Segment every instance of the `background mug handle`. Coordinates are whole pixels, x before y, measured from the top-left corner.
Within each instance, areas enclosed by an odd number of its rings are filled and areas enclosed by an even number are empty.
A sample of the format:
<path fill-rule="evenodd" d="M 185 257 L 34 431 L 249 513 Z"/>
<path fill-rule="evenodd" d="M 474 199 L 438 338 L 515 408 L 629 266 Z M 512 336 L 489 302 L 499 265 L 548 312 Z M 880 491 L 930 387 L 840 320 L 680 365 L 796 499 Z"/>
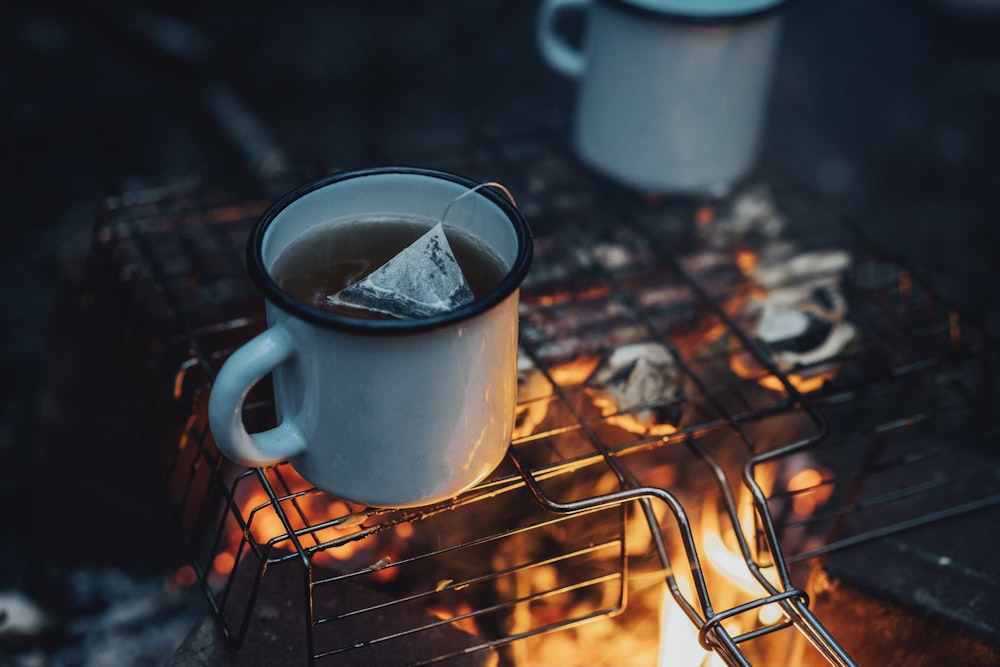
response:
<path fill-rule="evenodd" d="M 273 429 L 255 434 L 248 434 L 242 420 L 243 404 L 250 389 L 262 378 L 296 354 L 292 337 L 284 326 L 278 324 L 257 335 L 234 352 L 223 365 L 213 384 L 209 401 L 209 422 L 212 434 L 221 452 L 229 458 L 243 465 L 254 467 L 277 463 L 305 450 L 307 443 L 297 428 L 286 420 Z"/>
<path fill-rule="evenodd" d="M 539 8 L 536 23 L 536 38 L 540 52 L 546 62 L 556 71 L 568 77 L 577 79 L 582 76 L 586 68 L 586 60 L 582 52 L 571 45 L 554 30 L 557 15 L 564 11 L 583 11 L 593 0 L 545 0 Z"/>

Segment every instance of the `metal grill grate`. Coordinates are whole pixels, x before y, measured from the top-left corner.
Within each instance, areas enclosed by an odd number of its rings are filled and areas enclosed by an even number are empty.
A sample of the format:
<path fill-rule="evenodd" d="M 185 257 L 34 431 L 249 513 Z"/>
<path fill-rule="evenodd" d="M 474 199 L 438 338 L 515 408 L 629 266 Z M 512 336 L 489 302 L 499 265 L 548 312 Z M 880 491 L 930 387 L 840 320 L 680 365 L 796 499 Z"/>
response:
<path fill-rule="evenodd" d="M 779 176 L 769 172 L 718 202 L 682 202 L 640 198 L 587 174 L 562 148 L 558 128 L 512 136 L 479 138 L 454 150 L 396 159 L 502 182 L 512 190 L 536 235 L 536 260 L 522 291 L 521 344 L 523 368 L 518 431 L 507 460 L 487 481 L 452 501 L 416 510 L 381 510 L 351 505 L 309 487 L 285 464 L 261 470 L 244 470 L 219 456 L 207 428 L 207 399 L 214 371 L 229 353 L 264 327 L 262 304 L 243 273 L 246 234 L 258 215 L 289 183 L 212 191 L 198 184 L 126 194 L 109 200 L 96 232 L 91 273 L 124 367 L 140 372 L 151 430 L 193 566 L 227 635 L 245 650 L 284 615 L 294 617 L 304 661 L 320 664 L 487 664 L 495 657 L 514 665 L 544 650 L 545 638 L 568 633 L 579 647 L 591 641 L 637 660 L 658 654 L 662 593 L 726 664 L 754 664 L 770 651 L 809 651 L 819 663 L 853 664 L 811 611 L 806 591 L 809 560 L 851 545 L 1000 502 L 993 468 L 976 465 L 996 430 L 986 419 L 988 343 L 909 271 Z M 855 335 L 831 354 L 790 367 L 777 361 L 784 351 L 760 335 L 748 304 L 783 290 L 812 297 L 817 278 L 835 282 Z M 653 400 L 609 408 L 593 378 L 614 350 L 637 342 L 666 350 L 675 363 L 675 390 Z M 790 273 L 773 288 L 749 277 L 772 253 L 849 252 L 847 268 Z M 741 592 L 719 577 L 702 535 L 705 521 L 713 522 L 751 592 Z M 271 426 L 270 393 L 266 381 L 256 388 L 244 412 L 251 429 Z M 819 471 L 818 477 L 797 486 L 788 479 L 803 466 Z M 776 610 L 774 621 L 759 620 L 762 609 Z M 597 656 L 583 651 L 579 659 L 593 665 Z"/>

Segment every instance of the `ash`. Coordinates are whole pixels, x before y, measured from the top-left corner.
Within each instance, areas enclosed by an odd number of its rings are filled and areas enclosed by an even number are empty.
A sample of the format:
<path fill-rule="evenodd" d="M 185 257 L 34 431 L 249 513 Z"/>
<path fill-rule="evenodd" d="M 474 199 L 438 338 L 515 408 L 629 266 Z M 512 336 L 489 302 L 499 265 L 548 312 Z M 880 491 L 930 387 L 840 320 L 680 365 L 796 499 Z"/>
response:
<path fill-rule="evenodd" d="M 75 569 L 64 575 L 58 593 L 34 596 L 20 591 L 0 591 L 0 664 L 4 667 L 155 667 L 165 665 L 204 611 L 204 596 L 196 587 L 179 587 L 170 575 L 132 574 L 114 567 Z"/>

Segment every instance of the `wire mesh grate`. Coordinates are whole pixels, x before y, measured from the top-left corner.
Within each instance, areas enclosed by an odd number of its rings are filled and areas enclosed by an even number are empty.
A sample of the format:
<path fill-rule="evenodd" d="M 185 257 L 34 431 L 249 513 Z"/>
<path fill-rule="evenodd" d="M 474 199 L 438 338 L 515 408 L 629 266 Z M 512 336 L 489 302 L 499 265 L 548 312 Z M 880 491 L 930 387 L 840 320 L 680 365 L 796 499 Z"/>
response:
<path fill-rule="evenodd" d="M 663 662 L 669 613 L 683 618 L 685 641 L 729 664 L 764 664 L 768 655 L 810 654 L 824 664 L 853 664 L 809 608 L 806 564 L 835 550 L 997 502 L 997 481 L 976 464 L 993 432 L 985 415 L 990 344 L 902 265 L 780 177 L 768 172 L 718 202 L 678 201 L 636 197 L 583 171 L 548 130 L 480 139 L 458 152 L 436 153 L 422 163 L 509 186 L 536 235 L 536 260 L 522 290 L 518 423 L 508 458 L 488 480 L 451 501 L 410 511 L 354 506 L 312 488 L 286 464 L 248 471 L 219 456 L 207 427 L 207 399 L 215 369 L 235 348 L 265 327 L 262 305 L 242 269 L 245 238 L 256 218 L 287 183 L 226 192 L 194 184 L 109 199 L 96 232 L 91 273 L 125 365 L 143 360 L 152 435 L 193 567 L 227 636 L 247 651 L 277 615 L 296 618 L 303 661 L 319 664 L 489 664 L 528 664 L 570 636 L 582 662 L 595 665 L 603 649 L 612 664 Z M 265 380 L 253 390 L 244 413 L 251 430 L 271 426 L 270 388 Z M 792 328 L 796 340 L 773 333 L 778 325 Z M 725 546 L 721 565 L 710 539 Z M 805 469 L 814 476 L 792 482 Z"/>

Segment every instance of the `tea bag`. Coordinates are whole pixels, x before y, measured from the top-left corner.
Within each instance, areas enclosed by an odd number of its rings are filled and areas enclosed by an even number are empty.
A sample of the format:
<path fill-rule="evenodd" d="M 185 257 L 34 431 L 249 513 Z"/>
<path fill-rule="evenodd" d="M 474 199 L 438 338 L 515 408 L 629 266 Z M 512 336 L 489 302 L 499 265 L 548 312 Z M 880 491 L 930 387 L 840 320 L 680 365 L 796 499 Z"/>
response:
<path fill-rule="evenodd" d="M 438 223 L 422 236 L 368 276 L 327 297 L 330 304 L 350 306 L 406 319 L 430 316 L 453 310 L 472 301 L 474 296 L 446 238 L 442 223 Z"/>

